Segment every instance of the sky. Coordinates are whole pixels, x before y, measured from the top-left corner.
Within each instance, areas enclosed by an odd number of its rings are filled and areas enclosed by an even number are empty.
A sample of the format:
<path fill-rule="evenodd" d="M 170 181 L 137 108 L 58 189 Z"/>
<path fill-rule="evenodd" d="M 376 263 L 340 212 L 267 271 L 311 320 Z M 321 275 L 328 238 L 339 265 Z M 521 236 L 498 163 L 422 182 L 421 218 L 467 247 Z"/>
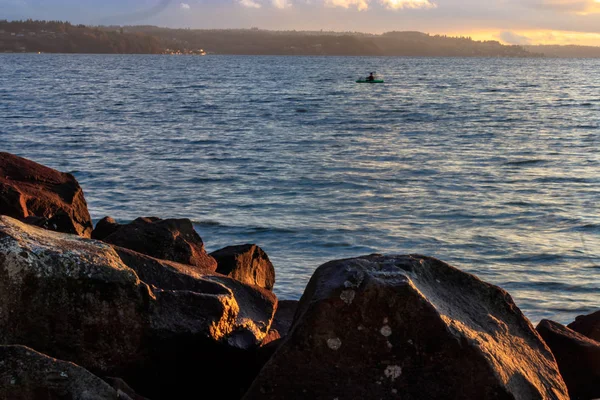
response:
<path fill-rule="evenodd" d="M 600 0 L 100 0 L 0 0 L 0 19 L 49 19 L 96 25 L 147 25 L 199 29 L 256 27 L 273 30 L 314 30 L 380 33 L 391 31 L 417 31 L 433 34 L 446 34 L 452 36 L 469 36 L 477 40 L 498 40 L 506 44 L 572 44 L 600 46 Z"/>

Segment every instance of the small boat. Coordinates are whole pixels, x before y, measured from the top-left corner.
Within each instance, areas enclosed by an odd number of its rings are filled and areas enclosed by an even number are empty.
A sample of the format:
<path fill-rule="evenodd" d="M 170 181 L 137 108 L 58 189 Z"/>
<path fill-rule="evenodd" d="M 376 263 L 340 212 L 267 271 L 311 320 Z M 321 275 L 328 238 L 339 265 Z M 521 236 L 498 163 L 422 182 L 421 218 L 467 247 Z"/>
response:
<path fill-rule="evenodd" d="M 384 80 L 380 79 L 370 80 L 362 79 L 360 79 L 355 82 L 357 83 L 384 83 Z"/>

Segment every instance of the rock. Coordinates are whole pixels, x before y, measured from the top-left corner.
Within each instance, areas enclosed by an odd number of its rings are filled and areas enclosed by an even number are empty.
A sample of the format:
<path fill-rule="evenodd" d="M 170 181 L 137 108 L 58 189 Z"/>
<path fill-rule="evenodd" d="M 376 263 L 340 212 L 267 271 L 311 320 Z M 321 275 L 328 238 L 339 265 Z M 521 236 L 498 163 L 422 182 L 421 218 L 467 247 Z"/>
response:
<path fill-rule="evenodd" d="M 253 378 L 254 352 L 268 331 L 271 320 L 262 306 L 271 304 L 271 317 L 277 300 L 271 292 L 247 286 L 230 278 L 215 274 L 208 279 L 198 279 L 175 270 L 152 275 L 152 271 L 139 267 L 140 275 L 152 282 L 144 283 L 133 269 L 126 266 L 112 246 L 98 241 L 47 231 L 25 224 L 6 216 L 0 216 L 0 343 L 27 345 L 53 357 L 76 363 L 98 376 L 119 376 L 130 384 L 138 394 L 154 399 L 189 398 L 197 393 L 198 387 L 217 386 L 221 399 L 239 399 L 241 389 Z M 234 371 L 239 381 L 232 382 L 231 375 Z M 183 269 L 197 270 L 190 266 L 178 266 Z M 253 299 L 262 299 L 263 303 L 252 303 Z M 261 316 L 260 321 L 251 319 L 256 315 Z"/>
<path fill-rule="evenodd" d="M 405 400 L 456 399 L 568 399 L 568 393 L 551 352 L 506 292 L 440 261 L 422 256 L 389 256 L 372 255 L 363 258 L 335 261 L 323 265 L 314 273 L 300 301 L 292 328 L 245 395 L 244 399 L 401 399 Z"/>
<path fill-rule="evenodd" d="M 275 341 L 278 341 L 287 335 L 293 321 L 294 315 L 299 302 L 295 300 L 279 300 L 277 304 L 277 309 L 269 333 L 262 342 L 260 346 L 265 346 Z"/>
<path fill-rule="evenodd" d="M 536 328 L 555 356 L 558 365 L 563 378 L 567 386 L 572 400 L 588 400 L 600 398 L 600 343 L 576 332 L 556 322 L 546 320 L 542 320 Z"/>
<path fill-rule="evenodd" d="M 203 270 L 215 271 L 217 267 L 216 261 L 206 253 L 202 239 L 194 229 L 190 219 L 170 219 L 164 220 L 153 217 L 139 218 L 128 224 L 122 225 L 113 233 L 105 237 L 102 241 L 160 259 L 173 261 L 194 266 Z"/>
<path fill-rule="evenodd" d="M 282 338 L 287 336 L 293 321 L 295 313 L 298 307 L 299 301 L 295 300 L 279 300 L 277 304 L 277 309 L 271 326 L 271 330 L 277 332 L 278 335 L 273 337 L 278 336 Z"/>
<path fill-rule="evenodd" d="M 91 235 L 92 239 L 103 240 L 108 236 L 113 233 L 117 231 L 121 226 L 112 218 L 108 216 L 100 220 L 96 225 Z"/>
<path fill-rule="evenodd" d="M 114 389 L 119 393 L 123 393 L 127 395 L 132 400 L 150 400 L 137 394 L 125 381 L 120 378 L 111 377 L 107 377 L 103 379 Z"/>
<path fill-rule="evenodd" d="M 273 320 L 278 304 L 277 298 L 272 292 L 257 286 L 250 286 L 230 277 L 208 271 L 200 271 L 190 266 L 165 260 L 161 260 L 135 252 L 131 250 L 115 246 L 114 248 L 125 264 L 136 272 L 140 279 L 149 284 L 168 290 L 188 291 L 205 294 L 234 296 L 239 308 L 236 321 L 228 336 L 228 344 L 234 347 L 245 349 L 259 345 L 264 339 Z"/>
<path fill-rule="evenodd" d="M 587 315 L 578 316 L 575 321 L 568 325 L 568 329 L 569 328 L 587 337 L 600 342 L 600 311 Z"/>
<path fill-rule="evenodd" d="M 262 287 L 272 291 L 275 283 L 275 270 L 266 253 L 259 247 L 253 244 L 248 244 L 237 246 L 231 246 L 209 253 L 217 262 L 217 272 L 231 277 L 245 283 Z"/>
<path fill-rule="evenodd" d="M 75 178 L 70 174 L 60 172 L 20 157 L 8 153 L 0 152 L 0 214 L 27 221 L 44 228 L 56 231 L 75 234 L 89 238 L 93 228 L 86 201 L 82 190 Z"/>
<path fill-rule="evenodd" d="M 105 382 L 78 365 L 49 357 L 25 346 L 0 346 L 0 399 L 21 400 L 60 400 L 64 399 L 91 400 L 133 400 L 123 392 L 118 392 Z"/>

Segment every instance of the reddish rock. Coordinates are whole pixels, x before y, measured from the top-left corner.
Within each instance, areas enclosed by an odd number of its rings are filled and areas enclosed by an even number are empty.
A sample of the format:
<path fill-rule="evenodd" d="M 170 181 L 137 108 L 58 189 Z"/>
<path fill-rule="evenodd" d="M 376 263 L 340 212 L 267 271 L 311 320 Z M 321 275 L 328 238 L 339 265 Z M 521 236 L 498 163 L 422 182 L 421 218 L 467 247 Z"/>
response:
<path fill-rule="evenodd" d="M 100 220 L 96 225 L 91 235 L 92 239 L 103 240 L 108 236 L 113 233 L 117 231 L 121 226 L 112 218 L 108 216 Z"/>
<path fill-rule="evenodd" d="M 140 254 L 137 271 L 127 266 L 112 246 L 102 242 L 44 230 L 25 224 L 6 216 L 0 217 L 0 343 L 27 345 L 53 357 L 77 363 L 98 376 L 117 376 L 123 378 L 138 394 L 155 400 L 193 398 L 200 387 L 218 386 L 221 399 L 237 399 L 254 377 L 255 353 L 267 333 L 277 303 L 273 293 L 215 273 L 205 278 L 192 266 L 160 261 Z M 152 269 L 158 266 L 165 270 L 154 273 Z"/>
<path fill-rule="evenodd" d="M 560 324 L 552 321 L 542 320 L 536 328 L 555 356 L 558 365 L 563 378 L 567 386 L 572 400 L 588 400 L 600 398 L 600 342 L 595 341 Z"/>
<path fill-rule="evenodd" d="M 578 316 L 575 321 L 568 325 L 568 329 L 569 328 L 587 337 L 600 342 L 600 311 L 587 315 Z"/>
<path fill-rule="evenodd" d="M 272 291 L 275 283 L 275 272 L 274 267 L 266 253 L 259 247 L 253 244 L 245 244 L 247 245 L 231 246 L 209 253 L 217 262 L 217 272 L 231 277 L 245 283 L 262 287 Z"/>
<path fill-rule="evenodd" d="M 71 174 L 63 173 L 28 160 L 8 153 L 0 152 L 0 215 L 7 215 L 50 230 L 75 234 L 89 238 L 93 228 L 83 192 L 77 181 Z"/>
<path fill-rule="evenodd" d="M 568 400 L 568 393 L 551 352 L 506 292 L 435 259 L 418 256 L 372 256 L 355 259 L 334 261 L 319 267 L 312 277 L 302 297 L 290 332 L 264 367 L 244 397 L 248 400 L 277 399 L 312 399 L 317 400 L 348 399 L 400 399 L 407 400 L 460 399 L 486 400 L 523 399 Z"/>
<path fill-rule="evenodd" d="M 139 218 L 128 224 L 120 226 L 115 232 L 104 237 L 103 241 L 160 259 L 173 261 L 194 266 L 202 270 L 215 271 L 217 267 L 216 261 L 206 253 L 202 239 L 195 230 L 189 219 L 170 219 L 164 220 L 152 217 Z"/>
<path fill-rule="evenodd" d="M 133 400 L 123 392 L 115 390 L 108 384 L 85 369 L 74 364 L 49 357 L 25 346 L 0 346 L 0 399 L 13 400 L 61 400 L 65 399 L 96 400 Z"/>

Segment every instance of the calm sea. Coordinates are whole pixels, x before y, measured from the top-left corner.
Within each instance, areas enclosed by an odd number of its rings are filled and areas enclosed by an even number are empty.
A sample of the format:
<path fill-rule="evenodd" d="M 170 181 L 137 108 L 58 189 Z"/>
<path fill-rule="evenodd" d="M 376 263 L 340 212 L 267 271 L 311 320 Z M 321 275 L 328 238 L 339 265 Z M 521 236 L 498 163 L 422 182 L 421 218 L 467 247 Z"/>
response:
<path fill-rule="evenodd" d="M 544 317 L 564 323 L 600 307 L 600 60 L 286 57 L 55 55 L 0 55 L 0 148 L 75 175 L 83 187 L 94 222 L 108 214 L 124 223 L 139 216 L 184 217 L 192 219 L 209 252 L 233 244 L 256 243 L 268 253 L 276 268 L 276 292 L 281 299 L 299 299 L 313 271 L 325 261 L 374 253 L 395 254 L 418 253 L 437 257 L 509 291 L 534 324 Z M 374 70 L 385 79 L 385 84 L 355 84 L 356 79 Z"/>

